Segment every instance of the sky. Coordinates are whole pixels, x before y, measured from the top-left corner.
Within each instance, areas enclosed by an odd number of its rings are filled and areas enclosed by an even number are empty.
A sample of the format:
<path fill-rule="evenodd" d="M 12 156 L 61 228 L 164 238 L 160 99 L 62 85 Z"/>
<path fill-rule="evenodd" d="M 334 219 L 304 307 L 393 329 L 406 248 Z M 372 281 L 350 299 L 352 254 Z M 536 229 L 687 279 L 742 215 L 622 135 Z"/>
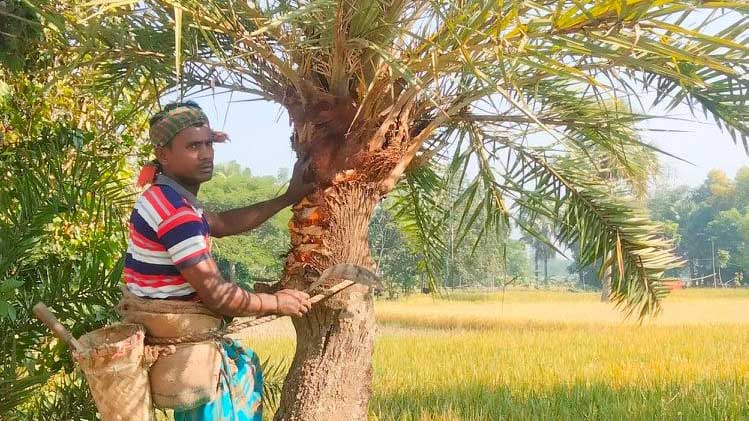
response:
<path fill-rule="evenodd" d="M 728 133 L 720 129 L 711 117 L 707 120 L 702 112 L 693 117 L 687 106 L 681 106 L 667 113 L 669 117 L 675 117 L 680 120 L 660 119 L 646 123 L 645 128 L 657 129 L 678 130 L 682 132 L 643 131 L 642 135 L 644 140 L 688 162 L 684 162 L 661 154 L 660 159 L 672 179 L 671 182 L 676 185 L 686 184 L 692 186 L 701 185 L 710 169 L 723 169 L 732 179 L 736 174 L 737 170 L 743 166 L 749 166 L 749 158 L 741 141 L 736 145 Z M 664 110 L 650 110 L 652 114 L 665 115 Z"/>
<path fill-rule="evenodd" d="M 240 94 L 203 94 L 189 97 L 198 102 L 208 115 L 213 128 L 229 133 L 231 143 L 216 145 L 216 162 L 235 161 L 250 169 L 254 175 L 277 175 L 280 168 L 292 168 L 296 157 L 290 147 L 291 129 L 287 115 L 279 105 L 263 101 L 249 101 Z M 654 115 L 667 115 L 678 119 L 658 119 L 644 123 L 642 128 L 660 131 L 642 131 L 643 139 L 670 153 L 679 156 L 684 162 L 661 154 L 661 161 L 671 184 L 697 186 L 703 182 L 709 170 L 716 168 L 722 169 L 732 178 L 740 167 L 749 165 L 749 159 L 741 144 L 736 145 L 728 134 L 720 130 L 712 120 L 706 120 L 703 114 L 692 116 L 687 106 L 681 106 L 671 111 L 655 108 L 646 111 Z M 673 130 L 666 132 L 660 130 Z"/>

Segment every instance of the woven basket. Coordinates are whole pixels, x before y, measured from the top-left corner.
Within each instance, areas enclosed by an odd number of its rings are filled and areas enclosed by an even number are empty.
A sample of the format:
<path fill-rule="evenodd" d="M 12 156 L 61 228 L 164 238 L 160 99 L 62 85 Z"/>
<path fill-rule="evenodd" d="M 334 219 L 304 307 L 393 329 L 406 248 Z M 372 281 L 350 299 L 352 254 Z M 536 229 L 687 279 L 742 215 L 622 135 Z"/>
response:
<path fill-rule="evenodd" d="M 82 353 L 74 352 L 74 356 L 85 375 L 97 407 L 103 421 L 155 421 L 155 416 L 153 408 L 148 375 L 148 360 L 145 353 L 144 340 L 145 332 L 141 326 L 134 324 L 117 324 L 93 331 L 82 336 L 79 340 L 85 349 Z"/>

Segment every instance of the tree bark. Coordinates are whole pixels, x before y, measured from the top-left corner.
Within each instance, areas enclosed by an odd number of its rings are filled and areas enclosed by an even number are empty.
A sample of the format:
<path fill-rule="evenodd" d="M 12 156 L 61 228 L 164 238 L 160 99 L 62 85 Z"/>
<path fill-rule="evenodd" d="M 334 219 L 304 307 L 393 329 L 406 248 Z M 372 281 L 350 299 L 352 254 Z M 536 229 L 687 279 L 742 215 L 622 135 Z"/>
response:
<path fill-rule="evenodd" d="M 609 302 L 611 293 L 611 277 L 612 275 L 611 268 L 607 268 L 604 274 L 603 279 L 601 279 L 602 287 L 601 298 L 601 302 Z"/>
<path fill-rule="evenodd" d="M 355 285 L 316 306 L 303 318 L 294 320 L 297 337 L 297 349 L 285 383 L 279 408 L 275 416 L 275 420 L 366 420 L 371 389 L 375 325 L 372 294 L 368 287 Z M 303 289 L 325 268 L 338 263 L 352 263 L 373 269 L 368 243 L 368 225 L 373 210 L 380 196 L 374 185 L 346 183 L 331 187 L 294 207 L 294 215 L 290 224 L 292 250 L 287 258 L 285 286 Z"/>
<path fill-rule="evenodd" d="M 416 103 L 416 89 L 394 90 L 389 77 L 378 78 L 372 92 L 387 92 L 388 95 L 369 95 L 360 103 L 348 96 L 336 96 L 309 82 L 302 81 L 286 96 L 284 103 L 294 127 L 292 147 L 301 159 L 309 159 L 312 176 L 317 182 L 330 186 L 309 196 L 293 207 L 293 216 L 289 226 L 292 247 L 286 261 L 283 284 L 288 287 L 304 290 L 327 268 L 337 263 L 351 263 L 374 269 L 368 243 L 368 225 L 374 209 L 382 196 L 390 192 L 412 162 L 424 141 L 439 125 L 443 114 L 415 123 L 417 117 L 427 112 L 428 104 Z M 297 349 L 284 385 L 276 420 L 366 420 L 371 395 L 372 365 L 375 331 L 372 292 L 366 287 L 355 285 L 320 303 L 303 318 L 294 320 L 297 337 Z M 331 280 L 327 287 L 340 280 Z"/>

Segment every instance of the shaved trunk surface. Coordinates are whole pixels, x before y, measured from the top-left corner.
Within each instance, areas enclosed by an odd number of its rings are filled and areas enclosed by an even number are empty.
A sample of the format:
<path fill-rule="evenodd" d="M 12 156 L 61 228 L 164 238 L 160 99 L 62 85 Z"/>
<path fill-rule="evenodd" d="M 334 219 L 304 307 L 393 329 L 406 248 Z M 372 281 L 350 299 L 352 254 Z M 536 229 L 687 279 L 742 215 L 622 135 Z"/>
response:
<path fill-rule="evenodd" d="M 297 337 L 296 353 L 284 386 L 283 395 L 275 420 L 366 420 L 369 400 L 371 395 L 372 367 L 375 327 L 372 292 L 366 287 L 355 285 L 316 306 L 303 318 L 294 320 Z M 309 267 L 325 268 L 338 263 L 354 263 L 372 269 L 373 265 L 368 246 L 368 226 L 370 217 L 379 197 L 375 187 L 355 182 L 344 182 L 312 196 L 314 200 L 305 200 L 294 208 L 294 216 L 290 224 L 293 248 L 286 265 L 287 285 L 304 289 L 313 279 Z"/>

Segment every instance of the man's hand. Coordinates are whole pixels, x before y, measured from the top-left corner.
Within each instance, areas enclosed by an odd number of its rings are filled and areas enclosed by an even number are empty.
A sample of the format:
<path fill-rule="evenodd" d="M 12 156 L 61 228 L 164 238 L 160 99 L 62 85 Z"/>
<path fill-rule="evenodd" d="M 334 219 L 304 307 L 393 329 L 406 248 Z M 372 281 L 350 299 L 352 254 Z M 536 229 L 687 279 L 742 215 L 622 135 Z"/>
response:
<path fill-rule="evenodd" d="M 283 195 L 245 207 L 217 213 L 206 212 L 206 218 L 210 227 L 211 235 L 218 238 L 230 235 L 240 234 L 255 228 L 283 209 L 298 202 L 304 197 L 312 193 L 315 188 L 314 184 L 305 181 L 305 172 L 309 171 L 309 160 L 305 161 L 297 161 L 287 190 Z"/>
<path fill-rule="evenodd" d="M 284 195 L 288 200 L 291 205 L 298 202 L 303 198 L 312 193 L 315 189 L 315 184 L 309 181 L 313 178 L 312 177 L 310 164 L 312 160 L 308 159 L 304 161 L 297 161 L 294 167 L 287 191 Z"/>
<path fill-rule="evenodd" d="M 261 293 L 253 294 L 232 283 L 223 279 L 213 258 L 208 258 L 186 268 L 182 268 L 180 272 L 196 291 L 199 298 L 206 306 L 216 313 L 229 316 L 260 316 L 268 314 L 278 314 L 284 316 L 292 316 L 301 317 L 310 309 L 312 304 L 307 293 L 293 289 L 287 289 L 281 290 L 272 295 Z"/>
<path fill-rule="evenodd" d="M 277 292 L 274 295 L 278 301 L 278 307 L 275 313 L 284 316 L 291 316 L 302 317 L 306 312 L 310 310 L 312 304 L 307 293 L 293 289 L 284 289 Z"/>

